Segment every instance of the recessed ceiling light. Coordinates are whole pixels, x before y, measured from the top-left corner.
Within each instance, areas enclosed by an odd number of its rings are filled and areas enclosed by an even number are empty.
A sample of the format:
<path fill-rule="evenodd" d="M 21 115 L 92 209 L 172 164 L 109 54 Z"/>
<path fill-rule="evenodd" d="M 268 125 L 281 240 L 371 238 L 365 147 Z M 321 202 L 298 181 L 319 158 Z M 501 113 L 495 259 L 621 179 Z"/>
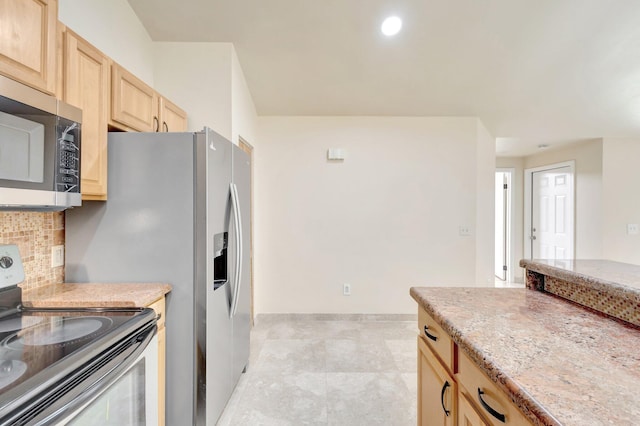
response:
<path fill-rule="evenodd" d="M 549 148 L 549 145 L 547 144 L 538 144 L 537 147 L 539 149 L 545 149 Z"/>
<path fill-rule="evenodd" d="M 396 16 L 392 16 L 385 19 L 381 26 L 381 30 L 384 35 L 388 36 L 392 36 L 397 34 L 401 30 L 402 26 L 402 20 Z"/>

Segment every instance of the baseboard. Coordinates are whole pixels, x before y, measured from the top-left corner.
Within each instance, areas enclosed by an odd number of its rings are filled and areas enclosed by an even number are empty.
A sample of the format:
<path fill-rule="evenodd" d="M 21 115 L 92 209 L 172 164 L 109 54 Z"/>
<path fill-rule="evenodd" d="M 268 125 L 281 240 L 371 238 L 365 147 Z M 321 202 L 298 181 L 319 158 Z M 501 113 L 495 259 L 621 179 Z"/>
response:
<path fill-rule="evenodd" d="M 255 323 L 265 322 L 290 321 L 417 321 L 417 314 L 335 314 L 313 313 L 263 313 L 255 315 Z"/>

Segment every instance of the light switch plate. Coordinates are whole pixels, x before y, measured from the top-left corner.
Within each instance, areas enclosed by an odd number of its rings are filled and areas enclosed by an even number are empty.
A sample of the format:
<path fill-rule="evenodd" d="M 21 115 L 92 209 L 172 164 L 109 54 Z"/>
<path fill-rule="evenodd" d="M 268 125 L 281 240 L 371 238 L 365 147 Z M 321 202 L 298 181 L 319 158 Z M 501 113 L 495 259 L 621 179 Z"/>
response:
<path fill-rule="evenodd" d="M 627 224 L 627 234 L 630 235 L 635 235 L 639 234 L 640 230 L 639 224 Z"/>
<path fill-rule="evenodd" d="M 64 264 L 64 245 L 56 245 L 58 246 L 53 246 L 51 249 L 51 267 L 56 267 L 63 266 Z"/>
<path fill-rule="evenodd" d="M 346 283 L 344 284 L 343 285 L 343 295 L 346 296 L 350 296 L 351 294 L 351 285 Z"/>

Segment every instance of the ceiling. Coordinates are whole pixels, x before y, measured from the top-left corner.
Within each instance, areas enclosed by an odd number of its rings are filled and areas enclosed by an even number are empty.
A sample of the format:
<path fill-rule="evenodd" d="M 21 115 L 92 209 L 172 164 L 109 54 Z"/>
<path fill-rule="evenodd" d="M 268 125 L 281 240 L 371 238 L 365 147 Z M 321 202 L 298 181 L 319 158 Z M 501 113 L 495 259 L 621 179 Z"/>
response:
<path fill-rule="evenodd" d="M 525 155 L 535 151 L 538 144 L 555 145 L 602 137 L 640 137 L 640 1 L 631 0 L 299 0 L 128 0 L 153 40 L 233 42 L 259 115 L 478 116 L 497 139 L 497 155 Z M 403 18 L 403 30 L 392 39 L 382 35 L 379 28 L 384 17 L 393 14 Z"/>

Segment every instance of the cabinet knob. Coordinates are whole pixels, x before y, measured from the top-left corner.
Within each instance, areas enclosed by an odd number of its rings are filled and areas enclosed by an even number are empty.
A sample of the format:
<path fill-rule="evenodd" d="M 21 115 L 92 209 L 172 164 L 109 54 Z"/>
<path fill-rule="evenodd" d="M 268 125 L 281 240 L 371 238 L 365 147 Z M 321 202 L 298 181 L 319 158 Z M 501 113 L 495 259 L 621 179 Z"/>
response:
<path fill-rule="evenodd" d="M 154 128 L 154 132 L 158 132 L 159 130 L 159 121 L 157 117 L 155 115 L 153 118 Z"/>
<path fill-rule="evenodd" d="M 163 121 L 163 131 L 165 132 L 169 132 L 169 129 L 167 124 L 166 121 Z"/>

